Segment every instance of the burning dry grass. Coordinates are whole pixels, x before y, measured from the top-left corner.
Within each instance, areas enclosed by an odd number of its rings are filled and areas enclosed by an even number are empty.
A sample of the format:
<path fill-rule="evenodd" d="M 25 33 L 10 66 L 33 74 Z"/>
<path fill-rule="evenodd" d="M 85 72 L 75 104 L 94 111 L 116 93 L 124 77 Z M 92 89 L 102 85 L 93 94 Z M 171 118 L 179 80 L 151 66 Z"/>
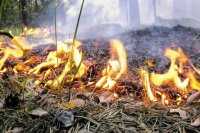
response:
<path fill-rule="evenodd" d="M 104 68 L 102 65 L 104 61 L 94 64 L 89 69 L 89 74 L 81 78 L 81 80 L 76 80 L 72 86 L 72 93 L 73 99 L 81 99 L 85 103 L 78 103 L 81 105 L 68 104 L 68 93 L 67 85 L 65 85 L 66 89 L 62 90 L 53 90 L 41 85 L 41 90 L 37 90 L 34 82 L 35 78 L 25 77 L 19 73 L 14 76 L 8 75 L 9 73 L 3 75 L 0 83 L 1 91 L 1 98 L 8 98 L 7 102 L 0 110 L 0 125 L 1 132 L 7 131 L 18 130 L 21 132 L 65 132 L 63 131 L 73 132 L 146 132 L 199 132 L 199 127 L 195 127 L 191 125 L 200 114 L 199 110 L 200 110 L 199 102 L 191 104 L 185 104 L 170 106 L 165 106 L 158 102 L 152 103 L 148 102 L 148 98 L 139 84 L 140 79 L 137 75 L 137 70 L 135 70 L 135 78 L 127 77 L 119 80 L 118 86 L 114 91 L 121 93 L 121 98 L 115 98 L 115 100 L 109 97 L 114 94 L 109 91 L 98 89 L 94 90 L 94 86 L 88 85 L 87 82 L 94 82 L 94 78 L 97 82 L 101 75 L 94 77 L 96 75 L 92 72 L 96 72 L 100 68 Z M 71 112 L 74 118 L 71 126 L 65 126 L 61 120 L 60 122 L 58 116 L 64 111 Z M 48 113 L 41 116 L 31 114 L 31 111 L 41 106 Z M 170 114 L 170 110 L 179 108 L 181 106 L 181 111 L 185 111 L 186 115 L 184 119 L 181 116 L 178 111 Z M 141 93 L 144 96 L 145 102 L 141 102 Z M 43 61 L 39 60 L 35 65 Z M 104 98 L 108 98 L 102 100 L 102 93 Z M 138 99 L 136 93 L 139 93 Z M 93 79 L 88 81 L 88 78 Z M 90 93 L 92 89 L 94 92 Z M 13 104 L 13 98 L 15 102 Z M 15 95 L 16 93 L 20 96 Z"/>
<path fill-rule="evenodd" d="M 67 45 L 64 43 L 59 43 L 60 48 L 57 51 L 46 49 L 42 52 L 35 49 L 25 51 L 19 50 L 22 54 L 26 53 L 26 57 L 17 59 L 12 56 L 6 56 L 6 60 L 3 60 L 5 64 L 1 65 L 7 69 L 1 74 L 0 85 L 1 100 L 0 104 L 4 106 L 0 108 L 0 128 L 2 132 L 12 130 L 19 126 L 21 132 L 59 132 L 63 131 L 76 132 L 80 131 L 85 132 L 192 132 L 190 131 L 199 132 L 199 126 L 195 127 L 193 122 L 200 117 L 198 96 L 188 98 L 190 102 L 186 102 L 187 98 L 183 96 L 183 89 L 189 96 L 196 92 L 190 89 L 199 89 L 198 70 L 192 64 L 185 64 L 187 58 L 181 58 L 186 55 L 180 49 L 176 50 L 170 49 L 164 54 L 171 60 L 171 66 L 164 68 L 169 70 L 165 72 L 159 72 L 160 74 L 152 71 L 151 68 L 157 65 L 147 60 L 148 64 L 140 70 L 134 66 L 128 67 L 132 72 L 127 74 L 127 65 L 126 54 L 120 41 L 112 40 L 110 47 L 110 60 L 108 51 L 105 53 L 97 49 L 86 55 L 86 59 L 83 61 L 83 54 L 78 48 L 79 44 L 72 49 L 72 45 Z M 37 115 L 30 113 L 39 107 L 45 109 L 46 113 L 43 115 Z M 67 118 L 67 125 L 60 117 L 63 112 Z M 12 51 L 8 54 L 13 55 Z M 100 74 L 100 69 L 103 72 Z M 126 76 L 122 76 L 124 73 Z M 189 81 L 186 80 L 188 77 Z"/>

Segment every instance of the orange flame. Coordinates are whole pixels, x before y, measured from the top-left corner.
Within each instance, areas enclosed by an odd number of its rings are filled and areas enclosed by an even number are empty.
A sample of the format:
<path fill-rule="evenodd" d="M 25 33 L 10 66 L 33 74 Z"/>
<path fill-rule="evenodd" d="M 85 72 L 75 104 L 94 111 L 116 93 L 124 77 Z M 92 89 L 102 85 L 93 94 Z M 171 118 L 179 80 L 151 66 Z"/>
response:
<path fill-rule="evenodd" d="M 150 101 L 157 101 L 156 97 L 154 96 L 150 86 L 149 77 L 148 71 L 143 69 L 142 68 L 140 72 L 141 76 L 141 81 L 143 85 L 144 88 L 146 89 L 147 93 L 148 96 Z"/>
<path fill-rule="evenodd" d="M 148 97 L 150 101 L 161 101 L 163 105 L 168 105 L 171 101 L 170 97 L 166 92 L 161 92 L 155 87 L 159 87 L 165 84 L 165 85 L 171 83 L 177 88 L 181 90 L 181 94 L 175 100 L 176 104 L 180 104 L 185 97 L 187 97 L 189 89 L 192 89 L 200 91 L 200 81 L 195 77 L 195 73 L 200 75 L 200 70 L 196 68 L 185 54 L 181 48 L 175 50 L 173 49 L 167 48 L 164 55 L 170 59 L 170 67 L 166 73 L 160 74 L 153 72 L 150 74 L 148 73 L 148 69 L 140 69 L 140 77 L 142 86 L 145 88 Z M 14 72 L 23 71 L 26 73 L 28 71 L 29 74 L 40 75 L 43 68 L 45 69 L 43 77 L 36 81 L 35 84 L 40 84 L 40 80 L 46 80 L 47 84 L 51 87 L 55 88 L 66 80 L 66 77 L 70 77 L 71 80 L 75 78 L 79 78 L 83 76 L 86 72 L 88 68 L 83 62 L 83 53 L 78 49 L 81 44 L 78 40 L 72 46 L 73 40 L 69 39 L 64 42 L 59 42 L 58 40 L 57 50 L 49 53 L 45 61 L 35 67 L 31 69 L 27 64 L 32 62 L 30 59 L 14 67 Z M 127 59 L 126 52 L 124 48 L 122 43 L 118 40 L 110 40 L 110 51 L 111 59 L 107 62 L 107 66 L 102 72 L 102 76 L 97 82 L 94 86 L 104 88 L 108 90 L 113 90 L 116 86 L 118 81 L 121 77 L 127 70 Z M 16 58 L 20 58 L 25 54 L 25 50 L 32 48 L 26 39 L 21 37 L 21 38 L 15 37 L 11 41 L 14 45 L 1 50 L 0 53 L 3 56 L 0 60 L 0 73 L 8 70 L 5 68 L 2 70 L 7 59 L 11 56 Z M 30 29 L 24 28 L 24 34 L 29 35 L 35 35 L 40 36 L 42 33 L 45 37 L 49 35 L 49 31 L 46 29 Z M 55 79 L 49 80 L 48 78 L 54 71 L 53 69 L 58 67 L 64 64 L 63 72 L 59 75 L 55 75 Z M 185 66 L 189 63 L 194 71 L 189 70 L 185 71 Z M 147 63 L 149 67 L 153 67 L 155 64 L 149 61 Z M 114 93 L 115 97 L 118 97 L 117 93 Z M 186 95 L 182 95 L 182 92 L 187 93 Z M 182 78 L 180 74 L 184 76 Z"/>
<path fill-rule="evenodd" d="M 102 72 L 103 77 L 96 83 L 96 87 L 102 87 L 109 90 L 113 90 L 116 84 L 116 80 L 117 80 L 126 72 L 127 68 L 127 59 L 126 52 L 122 44 L 119 40 L 111 40 L 110 43 L 110 50 L 111 58 L 108 62 L 108 66 Z"/>
<path fill-rule="evenodd" d="M 186 62 L 189 62 L 189 58 L 185 55 L 181 48 L 176 49 L 178 50 L 172 50 L 174 49 L 167 48 L 165 52 L 165 56 L 170 59 L 171 64 L 170 65 L 169 69 L 166 73 L 162 74 L 158 74 L 154 72 L 151 73 L 150 78 L 151 83 L 152 83 L 156 86 L 160 86 L 164 84 L 167 84 L 172 83 L 183 92 L 184 92 L 182 96 L 181 95 L 176 99 L 176 103 L 179 104 L 181 103 L 183 98 L 187 97 L 186 91 L 187 93 L 188 91 L 188 89 L 194 89 L 199 91 L 200 89 L 200 82 L 197 80 L 192 72 L 187 72 L 183 73 L 184 65 L 185 67 Z M 143 85 L 147 92 L 150 101 L 156 101 L 156 97 L 153 95 L 153 91 L 150 86 L 148 71 L 142 69 L 141 72 L 141 78 Z M 158 91 L 154 92 L 159 95 L 161 98 L 163 106 L 169 104 L 169 100 L 166 94 L 164 94 Z M 198 70 L 190 61 L 190 64 L 196 73 L 200 74 L 200 70 Z M 179 74 L 182 74 L 187 78 L 183 79 L 180 76 L 179 78 Z"/>
<path fill-rule="evenodd" d="M 187 86 L 188 86 L 189 80 L 189 78 L 187 78 L 183 81 L 182 82 L 180 76 L 179 78 L 179 73 L 182 72 L 183 66 L 184 64 L 187 60 L 186 56 L 185 56 L 180 48 L 176 51 L 168 48 L 165 52 L 165 56 L 169 58 L 171 62 L 170 67 L 167 73 L 161 74 L 157 74 L 153 72 L 151 75 L 151 82 L 158 86 L 160 86 L 165 83 L 173 82 L 176 86 L 177 87 L 183 91 L 185 91 Z M 176 64 L 176 61 L 179 61 L 179 68 Z"/>
<path fill-rule="evenodd" d="M 80 42 L 76 41 L 75 40 L 74 46 L 70 45 L 74 42 L 72 41 L 74 40 L 70 39 L 63 42 L 58 42 L 58 46 L 57 51 L 53 51 L 48 54 L 46 61 L 40 64 L 34 68 L 30 70 L 29 71 L 30 74 L 34 74 L 36 75 L 40 73 L 41 69 L 45 68 L 49 68 L 51 67 L 55 68 L 59 66 L 61 64 L 65 63 L 65 66 L 63 71 L 58 77 L 58 78 L 53 81 L 51 80 L 47 81 L 47 84 L 52 87 L 56 87 L 60 84 L 62 84 L 65 79 L 66 75 L 71 71 L 69 70 L 73 68 L 70 67 L 70 53 L 73 52 L 73 56 L 74 66 L 79 69 L 78 70 L 77 73 L 75 77 L 77 78 L 82 76 L 87 70 L 87 66 L 86 65 L 82 63 L 82 52 L 79 51 L 78 48 L 81 44 Z M 44 75 L 43 79 L 46 79 L 51 72 L 51 70 L 49 69 L 45 72 L 45 77 Z M 37 85 L 38 83 L 40 81 L 37 81 Z"/>
<path fill-rule="evenodd" d="M 49 36 L 50 32 L 48 28 L 33 28 L 35 29 L 32 28 L 24 27 L 24 32 L 20 35 L 29 35 L 37 37 L 41 37 L 45 38 Z"/>
<path fill-rule="evenodd" d="M 189 74 L 188 72 L 188 76 L 190 79 L 190 86 L 192 89 L 196 89 L 196 90 L 200 91 L 200 82 L 195 78 L 194 74 L 190 72 Z"/>
<path fill-rule="evenodd" d="M 0 52 L 1 53 L 3 53 L 3 56 L 0 61 L 0 70 L 2 70 L 2 69 L 4 65 L 4 64 L 9 57 L 12 56 L 16 58 L 20 58 L 24 55 L 25 49 L 30 49 L 32 48 L 26 39 L 22 37 L 15 37 L 10 41 L 12 42 L 12 46 L 11 47 L 7 47 L 1 51 Z"/>

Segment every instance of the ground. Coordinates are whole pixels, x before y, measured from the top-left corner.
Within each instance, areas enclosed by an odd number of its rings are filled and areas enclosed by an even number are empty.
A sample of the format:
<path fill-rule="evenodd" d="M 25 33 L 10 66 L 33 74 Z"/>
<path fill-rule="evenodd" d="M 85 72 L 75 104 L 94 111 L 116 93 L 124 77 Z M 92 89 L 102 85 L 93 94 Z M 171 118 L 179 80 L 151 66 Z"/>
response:
<path fill-rule="evenodd" d="M 55 90 L 41 85 L 39 91 L 34 85 L 34 79 L 37 77 L 27 77 L 21 74 L 13 76 L 12 72 L 1 75 L 0 84 L 0 106 L 0 132 L 13 132 L 17 130 L 20 132 L 77 132 L 123 132 L 127 133 L 142 132 L 158 132 L 162 133 L 169 132 L 200 132 L 200 127 L 192 124 L 200 115 L 200 106 L 198 100 L 191 103 L 187 103 L 186 99 L 179 105 L 163 105 L 160 103 L 152 103 L 147 100 L 143 89 L 139 82 L 139 78 L 137 70 L 138 68 L 146 66 L 146 60 L 155 60 L 155 67 L 149 70 L 154 71 L 161 72 L 167 69 L 169 65 L 169 61 L 163 55 L 165 47 L 181 47 L 191 60 L 196 67 L 200 69 L 200 30 L 177 26 L 173 28 L 154 27 L 136 31 L 130 31 L 111 38 L 118 38 L 124 43 L 128 57 L 128 73 L 118 81 L 118 86 L 115 90 L 119 95 L 118 99 L 113 97 L 114 92 L 106 91 L 102 89 L 96 89 L 92 86 L 88 85 L 89 82 L 98 80 L 101 75 L 101 71 L 105 66 L 109 58 L 109 38 L 92 40 L 83 40 L 82 50 L 86 52 L 85 60 L 91 64 L 88 73 L 80 79 L 75 80 L 73 84 L 65 84 L 63 89 Z M 42 57 L 47 55 L 41 52 L 41 46 L 32 51 L 32 55 L 40 53 Z M 72 100 L 68 103 L 69 95 L 69 89 L 71 90 Z M 16 61 L 7 61 L 7 66 Z M 179 109 L 173 112 L 172 109 Z"/>

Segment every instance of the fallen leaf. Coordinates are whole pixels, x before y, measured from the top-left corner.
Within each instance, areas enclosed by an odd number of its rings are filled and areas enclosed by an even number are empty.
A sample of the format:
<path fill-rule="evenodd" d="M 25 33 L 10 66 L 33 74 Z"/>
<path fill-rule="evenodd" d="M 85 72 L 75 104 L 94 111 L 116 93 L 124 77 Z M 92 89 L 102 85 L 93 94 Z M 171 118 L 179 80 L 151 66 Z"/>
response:
<path fill-rule="evenodd" d="M 30 114 L 38 116 L 42 116 L 47 114 L 48 112 L 42 109 L 43 108 L 38 108 L 36 109 L 31 111 Z"/>
<path fill-rule="evenodd" d="M 76 107 L 80 107 L 85 105 L 85 101 L 81 99 L 73 99 L 75 100 L 71 100 L 67 103 L 63 103 L 59 106 L 61 106 L 61 108 L 66 109 L 71 109 Z"/>
<path fill-rule="evenodd" d="M 100 96 L 99 97 L 100 103 L 108 103 L 114 101 L 116 98 L 115 99 L 114 95 L 106 96 L 102 95 Z"/>
<path fill-rule="evenodd" d="M 65 127 L 68 127 L 72 125 L 74 120 L 74 116 L 72 112 L 61 110 L 59 112 L 58 110 L 57 116 L 57 120 L 64 124 Z"/>
<path fill-rule="evenodd" d="M 192 123 L 190 124 L 193 126 L 200 126 L 200 118 L 198 118 Z"/>
<path fill-rule="evenodd" d="M 125 129 L 125 133 L 130 133 L 128 132 L 137 133 L 137 131 L 135 127 L 130 127 L 132 126 L 125 128 L 123 129 Z"/>
<path fill-rule="evenodd" d="M 95 132 L 89 131 L 86 129 L 82 129 L 77 132 L 78 133 L 93 133 Z"/>
<path fill-rule="evenodd" d="M 197 92 L 193 94 L 188 97 L 187 102 L 189 104 L 193 102 L 200 97 L 200 91 Z"/>
<path fill-rule="evenodd" d="M 125 109 L 134 108 L 136 108 L 144 105 L 144 102 L 140 101 L 133 101 L 129 103 L 125 103 L 124 105 Z"/>
<path fill-rule="evenodd" d="M 179 114 L 182 119 L 186 119 L 187 118 L 187 114 L 186 111 L 182 110 L 179 108 L 175 109 L 170 109 L 170 113 L 179 113 Z"/>
<path fill-rule="evenodd" d="M 23 128 L 21 127 L 15 127 L 12 131 L 12 133 L 18 133 L 22 132 Z"/>
<path fill-rule="evenodd" d="M 142 123 L 139 125 L 139 126 L 144 129 L 145 129 L 145 132 L 147 133 L 151 133 L 151 130 L 149 130 L 146 124 Z"/>
<path fill-rule="evenodd" d="M 3 108 L 5 100 L 6 99 L 0 99 L 0 109 Z"/>

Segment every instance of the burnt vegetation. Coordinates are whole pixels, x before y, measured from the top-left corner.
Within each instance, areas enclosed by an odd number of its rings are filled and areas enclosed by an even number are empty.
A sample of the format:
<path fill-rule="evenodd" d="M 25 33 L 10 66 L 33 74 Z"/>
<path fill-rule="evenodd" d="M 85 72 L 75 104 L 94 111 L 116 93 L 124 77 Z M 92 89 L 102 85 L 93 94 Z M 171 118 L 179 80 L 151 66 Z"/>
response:
<path fill-rule="evenodd" d="M 158 27 L 152 27 L 140 30 L 131 30 L 115 36 L 111 38 L 105 38 L 90 40 L 79 40 L 82 44 L 80 47 L 75 45 L 74 40 L 69 43 L 47 42 L 29 49 L 20 49 L 23 55 L 18 58 L 12 55 L 7 57 L 0 73 L 0 132 L 20 132 L 24 133 L 41 132 L 53 132 L 57 133 L 64 132 L 104 132 L 117 133 L 123 132 L 128 133 L 141 132 L 181 132 L 199 132 L 200 128 L 200 108 L 199 101 L 200 93 L 196 90 L 189 90 L 187 97 L 182 96 L 184 93 L 172 83 L 167 83 L 157 87 L 153 86 L 154 91 L 158 91 L 167 95 L 170 100 L 170 104 L 162 103 L 162 96 L 158 93 L 154 93 L 158 100 L 156 101 L 151 101 L 144 86 L 141 81 L 140 69 L 148 70 L 148 73 L 154 72 L 162 74 L 168 71 L 171 61 L 164 56 L 164 50 L 168 47 L 175 51 L 179 46 L 183 50 L 190 60 L 193 65 L 198 69 L 200 68 L 200 30 L 178 26 L 172 28 Z M 8 25 L 18 27 L 27 26 L 34 27 L 38 24 L 33 22 L 36 18 L 42 19 L 39 13 L 43 14 L 49 5 L 51 1 L 41 0 L 40 2 L 36 0 L 28 0 L 12 1 L 0 0 L 0 26 L 4 28 Z M 116 50 L 113 55 L 110 51 L 113 46 L 109 45 L 112 38 L 118 38 L 123 42 L 127 55 L 127 71 L 118 79 L 114 80 L 114 87 L 101 87 L 94 86 L 104 75 L 108 81 L 110 75 L 114 77 L 117 75 L 112 68 L 112 61 L 121 65 L 118 60 L 121 57 L 116 57 Z M 4 30 L 0 34 L 0 39 L 1 49 L 4 50 L 8 47 L 15 50 L 13 44 L 12 40 L 16 36 L 12 36 Z M 27 33 L 25 29 L 20 28 L 14 34 L 18 35 L 21 30 L 21 35 L 32 40 L 40 38 Z M 41 67 L 37 73 L 31 73 L 30 70 L 48 61 L 54 65 L 46 67 Z M 64 69 L 68 65 L 69 69 L 61 82 L 57 82 Z M 87 67 L 83 73 L 79 78 L 79 71 L 83 64 Z M 80 62 L 75 62 L 79 59 L 74 59 L 74 49 L 81 58 Z M 189 63 L 183 68 L 184 72 L 192 71 Z M 51 52 L 56 55 L 53 61 L 47 59 Z M 183 73 L 178 75 L 182 81 L 188 76 Z M 193 70 L 196 80 L 200 79 L 199 73 Z M 19 11 L 10 13 L 10 7 Z M 66 46 L 59 51 L 60 44 Z M 182 97 L 181 101 L 177 104 L 177 98 Z M 20 20 L 20 24 L 11 20 Z M 1 60 L 6 54 L 1 53 Z M 114 71 L 111 75 L 107 69 Z M 15 12 L 21 17 L 16 18 Z M 62 60 L 58 66 L 58 59 Z M 7 17 L 11 14 L 15 17 Z M 33 10 L 35 14 L 29 13 Z M 107 71 L 102 73 L 103 69 Z M 76 34 L 73 38 L 76 39 Z M 62 50 L 67 47 L 67 50 Z"/>

